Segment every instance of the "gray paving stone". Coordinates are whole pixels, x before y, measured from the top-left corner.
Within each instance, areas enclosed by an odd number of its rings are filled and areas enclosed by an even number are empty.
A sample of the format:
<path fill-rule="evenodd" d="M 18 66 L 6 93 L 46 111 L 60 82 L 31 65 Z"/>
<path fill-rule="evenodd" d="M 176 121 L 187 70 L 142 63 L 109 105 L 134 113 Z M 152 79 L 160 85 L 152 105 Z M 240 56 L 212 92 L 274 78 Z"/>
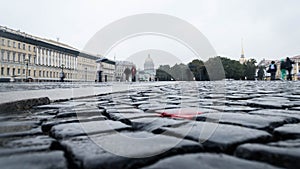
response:
<path fill-rule="evenodd" d="M 287 124 L 283 126 L 279 127 L 274 130 L 274 135 L 278 137 L 286 139 L 288 138 L 292 138 L 292 139 L 296 138 L 300 138 L 300 123 L 296 123 L 298 124 Z"/>
<path fill-rule="evenodd" d="M 106 113 L 110 114 L 111 113 L 144 113 L 144 111 L 139 109 L 131 108 L 129 109 L 108 109 L 107 108 Z"/>
<path fill-rule="evenodd" d="M 222 154 L 197 153 L 199 154 L 194 154 L 180 155 L 164 159 L 160 161 L 153 165 L 143 168 L 144 169 L 181 169 L 185 168 L 192 169 L 200 169 L 198 168 L 205 169 L 242 169 L 240 168 L 247 169 L 278 169 L 278 167 L 263 163 L 260 162 L 250 161 L 223 154 Z"/>
<path fill-rule="evenodd" d="M 108 132 L 119 130 L 131 129 L 131 127 L 123 123 L 116 121 L 106 120 L 104 121 L 96 121 L 77 123 L 69 123 L 56 125 L 52 127 L 49 134 L 55 138 L 60 139 L 71 137 L 84 135 L 88 134 L 92 134 Z"/>
<path fill-rule="evenodd" d="M 294 169 L 299 169 L 300 167 L 300 162 L 299 164 L 300 156 L 300 148 L 299 143 L 300 141 L 298 140 L 298 144 L 299 145 L 295 146 L 295 143 L 289 144 L 287 141 L 284 145 L 281 141 L 281 143 L 275 143 L 266 145 L 260 144 L 247 144 L 241 145 L 236 149 L 235 154 L 236 156 L 247 159 L 265 162 L 282 167 Z"/>
<path fill-rule="evenodd" d="M 159 117 L 159 115 L 154 113 L 126 113 L 120 114 L 122 113 L 110 113 L 109 115 L 108 113 L 108 118 L 112 120 L 115 120 L 120 121 L 126 124 L 131 125 L 131 120 L 134 119 L 144 118 L 149 117 L 147 118 Z"/>
<path fill-rule="evenodd" d="M 203 145 L 206 150 L 215 151 L 232 151 L 234 147 L 238 145 L 246 142 L 257 141 L 257 142 L 262 141 L 266 141 L 270 139 L 271 135 L 264 131 L 253 129 L 237 126 L 221 124 L 206 122 L 195 122 L 191 123 L 175 128 L 162 128 L 167 131 L 165 134 L 171 135 L 179 137 L 184 137 L 196 141 L 200 141 Z"/>
<path fill-rule="evenodd" d="M 138 108 L 146 112 L 155 112 L 156 110 L 169 109 L 180 108 L 182 107 L 178 105 L 174 105 L 160 104 L 141 104 L 143 105 L 139 105 Z"/>
<path fill-rule="evenodd" d="M 14 154 L 27 153 L 35 152 L 46 151 L 50 150 L 51 145 L 55 142 L 55 139 L 51 138 L 48 136 L 38 136 L 34 137 L 30 137 L 28 138 L 11 140 L 4 143 L 2 144 L 3 148 L 0 148 L 0 156 L 5 156 Z"/>
<path fill-rule="evenodd" d="M 258 110 L 258 108 L 249 107 L 245 106 L 227 106 L 223 105 L 225 106 L 201 106 L 204 108 L 213 109 L 217 110 L 221 112 L 247 112 L 251 111 Z"/>
<path fill-rule="evenodd" d="M 131 119 L 130 122 L 132 126 L 135 130 L 143 130 L 151 132 L 160 132 L 158 133 L 165 131 L 161 128 L 164 127 L 177 127 L 184 124 L 189 123 L 189 121 L 187 120 L 181 120 L 177 119 L 177 120 L 166 118 L 156 117 L 154 118 L 149 117 L 145 118 Z"/>
<path fill-rule="evenodd" d="M 0 134 L 12 132 L 17 132 L 26 131 L 36 127 L 42 123 L 39 121 L 4 121 L 0 123 Z"/>
<path fill-rule="evenodd" d="M 86 103 L 82 102 L 66 102 L 64 103 L 56 103 L 45 105 L 37 106 L 34 108 L 39 109 L 54 109 L 67 108 L 71 108 L 77 106 L 83 105 Z"/>
<path fill-rule="evenodd" d="M 32 153 L 27 154 L 13 155 L 4 157 L 0 157 L 0 165 L 2 169 L 19 169 L 23 168 L 34 169 L 64 169 L 68 168 L 68 165 L 66 160 L 64 157 L 64 153 L 61 151 L 54 151 L 50 152 Z"/>
<path fill-rule="evenodd" d="M 0 139 L 14 137 L 23 137 L 32 136 L 41 135 L 43 134 L 41 128 L 39 127 L 35 128 L 33 128 L 29 130 L 23 131 L 15 131 L 4 133 L 0 133 Z"/>
<path fill-rule="evenodd" d="M 265 97 L 261 98 L 257 98 L 245 101 L 247 102 L 249 106 L 258 107 L 266 108 L 277 109 L 282 109 L 289 108 L 294 106 L 295 105 L 288 100 L 288 99 L 280 97 Z"/>
<path fill-rule="evenodd" d="M 117 110 L 122 109 L 131 109 L 136 108 L 134 106 L 127 104 L 113 104 L 111 105 L 99 105 L 98 107 L 102 109 L 119 109 Z"/>
<path fill-rule="evenodd" d="M 13 140 L 5 144 L 5 147 L 15 147 L 13 148 L 22 147 L 30 147 L 44 145 L 49 145 L 50 148 L 50 145 L 56 140 L 48 136 L 43 135 L 45 136 L 41 136 L 26 138 Z"/>
<path fill-rule="evenodd" d="M 272 116 L 276 117 L 277 116 L 286 117 L 290 117 L 294 118 L 295 122 L 298 121 L 300 121 L 300 112 L 298 111 L 288 110 L 272 109 L 264 109 L 260 110 L 247 112 L 250 114 L 255 114 L 265 116 L 267 117 Z"/>
<path fill-rule="evenodd" d="M 203 114 L 197 115 L 196 120 L 199 121 L 214 120 L 217 122 L 224 124 L 229 124 L 242 126 L 251 128 L 260 129 L 273 129 L 286 123 L 287 122 L 294 120 L 292 118 L 290 121 L 290 117 L 271 117 L 266 117 L 259 115 L 250 115 L 246 113 L 212 113 L 208 114 Z"/>
<path fill-rule="evenodd" d="M 188 152 L 198 152 L 202 150 L 202 148 L 198 143 L 186 140 L 180 140 L 176 138 L 162 135 L 158 136 L 147 132 L 135 132 L 133 133 L 121 133 L 123 136 L 119 134 L 106 134 L 94 135 L 93 140 L 92 141 L 86 137 L 78 137 L 68 140 L 63 141 L 62 145 L 71 156 L 75 164 L 80 168 L 96 169 L 101 168 L 106 169 L 119 169 L 136 168 L 148 165 L 159 160 L 159 159 L 176 154 L 180 154 Z M 107 146 L 113 148 L 108 150 Z M 139 158 L 128 158 L 130 157 L 141 157 Z M 127 156 L 119 156 L 123 154 Z M 131 140 L 135 138 L 135 141 Z"/>

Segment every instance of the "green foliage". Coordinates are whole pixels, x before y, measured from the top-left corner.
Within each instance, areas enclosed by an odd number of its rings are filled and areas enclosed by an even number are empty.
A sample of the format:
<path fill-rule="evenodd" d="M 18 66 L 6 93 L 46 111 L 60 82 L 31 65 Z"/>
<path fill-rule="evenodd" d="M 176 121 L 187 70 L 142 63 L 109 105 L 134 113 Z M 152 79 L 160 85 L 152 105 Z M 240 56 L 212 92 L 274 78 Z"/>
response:
<path fill-rule="evenodd" d="M 156 71 L 156 78 L 157 78 L 161 81 L 168 81 L 172 80 L 181 81 L 189 81 L 193 80 L 193 75 L 189 68 L 184 64 L 180 63 L 182 64 L 176 64 L 172 67 L 171 67 L 168 65 L 161 65 Z"/>
<path fill-rule="evenodd" d="M 243 79 L 251 80 L 255 80 L 256 65 L 255 67 L 256 60 L 252 59 L 248 60 L 245 64 L 240 64 L 239 61 L 229 59 L 224 57 L 217 56 L 209 59 L 208 61 L 204 62 L 200 60 L 196 59 L 186 65 L 181 63 L 182 64 L 175 64 L 172 68 L 168 65 L 162 65 L 157 69 L 156 74 L 157 78 L 162 81 L 167 80 L 187 81 L 194 80 L 198 81 L 217 80 L 221 80 L 225 78 L 229 79 L 240 80 L 245 80 Z"/>
<path fill-rule="evenodd" d="M 256 64 L 255 66 L 256 61 L 255 59 L 251 59 L 249 60 L 245 63 L 244 63 L 243 67 L 244 65 L 244 74 L 248 81 L 249 80 L 255 80 L 256 68 Z"/>
<path fill-rule="evenodd" d="M 207 71 L 203 61 L 196 59 L 194 60 L 188 64 L 188 66 L 194 77 L 196 81 L 202 81 L 209 80 L 207 73 Z"/>

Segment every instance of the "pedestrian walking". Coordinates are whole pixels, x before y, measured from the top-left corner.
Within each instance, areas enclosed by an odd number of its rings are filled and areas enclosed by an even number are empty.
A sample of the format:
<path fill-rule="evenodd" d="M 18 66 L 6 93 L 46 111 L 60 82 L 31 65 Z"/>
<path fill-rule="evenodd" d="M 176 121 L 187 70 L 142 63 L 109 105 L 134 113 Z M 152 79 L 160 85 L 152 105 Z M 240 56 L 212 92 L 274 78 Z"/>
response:
<path fill-rule="evenodd" d="M 295 62 L 289 59 L 291 58 L 287 57 L 286 60 L 285 65 L 286 63 L 286 69 L 288 72 L 287 80 L 292 80 L 292 76 L 291 72 L 293 67 L 293 65 Z"/>
<path fill-rule="evenodd" d="M 286 63 L 284 59 L 281 59 L 280 67 L 281 75 L 281 80 L 285 80 L 286 72 Z"/>
<path fill-rule="evenodd" d="M 275 77 L 277 69 L 277 64 L 276 66 L 275 61 L 272 61 L 270 65 L 269 64 L 269 68 L 267 72 L 271 74 L 271 80 L 275 80 Z"/>

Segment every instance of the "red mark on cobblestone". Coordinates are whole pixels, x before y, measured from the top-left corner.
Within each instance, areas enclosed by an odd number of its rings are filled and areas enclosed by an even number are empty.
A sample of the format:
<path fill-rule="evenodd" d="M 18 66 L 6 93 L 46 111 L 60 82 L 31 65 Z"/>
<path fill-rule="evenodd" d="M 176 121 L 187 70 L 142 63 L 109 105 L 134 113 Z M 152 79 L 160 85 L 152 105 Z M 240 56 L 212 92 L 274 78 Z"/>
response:
<path fill-rule="evenodd" d="M 178 118 L 182 118 L 192 120 L 196 117 L 196 115 L 202 114 L 202 112 L 197 111 L 196 107 L 195 109 L 191 108 L 186 108 L 184 109 L 176 109 L 166 110 L 159 112 L 160 116 L 163 117 Z"/>

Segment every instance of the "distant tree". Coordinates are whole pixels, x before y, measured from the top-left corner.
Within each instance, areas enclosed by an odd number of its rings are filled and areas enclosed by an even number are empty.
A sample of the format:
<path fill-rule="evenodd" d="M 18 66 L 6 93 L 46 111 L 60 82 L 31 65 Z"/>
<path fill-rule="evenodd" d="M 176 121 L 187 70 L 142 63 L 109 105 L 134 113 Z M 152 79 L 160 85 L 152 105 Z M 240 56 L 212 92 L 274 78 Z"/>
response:
<path fill-rule="evenodd" d="M 200 81 L 209 80 L 207 73 L 206 68 L 203 61 L 196 59 L 192 61 L 193 62 L 188 63 L 189 70 L 190 70 L 194 77 L 196 81 Z"/>
<path fill-rule="evenodd" d="M 210 58 L 205 62 L 205 66 L 208 73 L 209 79 L 213 81 L 216 80 L 221 80 L 225 78 L 226 73 L 224 69 L 224 65 L 222 68 L 222 58 L 223 60 L 225 59 L 219 56 L 215 56 L 217 57 Z"/>
<path fill-rule="evenodd" d="M 244 72 L 243 69 L 243 65 L 238 62 L 239 61 L 229 59 L 227 58 L 222 57 L 219 59 L 221 59 L 225 73 L 225 77 L 228 79 L 240 80 L 243 76 Z"/>
<path fill-rule="evenodd" d="M 257 63 L 255 59 L 249 59 L 248 61 L 244 63 L 244 74 L 248 81 L 249 80 L 255 80 L 256 70 L 256 66 L 255 64 Z"/>
<path fill-rule="evenodd" d="M 156 71 L 156 78 L 160 81 L 171 81 L 172 77 L 170 73 L 171 73 L 171 67 L 168 65 L 160 65 L 160 66 Z"/>

